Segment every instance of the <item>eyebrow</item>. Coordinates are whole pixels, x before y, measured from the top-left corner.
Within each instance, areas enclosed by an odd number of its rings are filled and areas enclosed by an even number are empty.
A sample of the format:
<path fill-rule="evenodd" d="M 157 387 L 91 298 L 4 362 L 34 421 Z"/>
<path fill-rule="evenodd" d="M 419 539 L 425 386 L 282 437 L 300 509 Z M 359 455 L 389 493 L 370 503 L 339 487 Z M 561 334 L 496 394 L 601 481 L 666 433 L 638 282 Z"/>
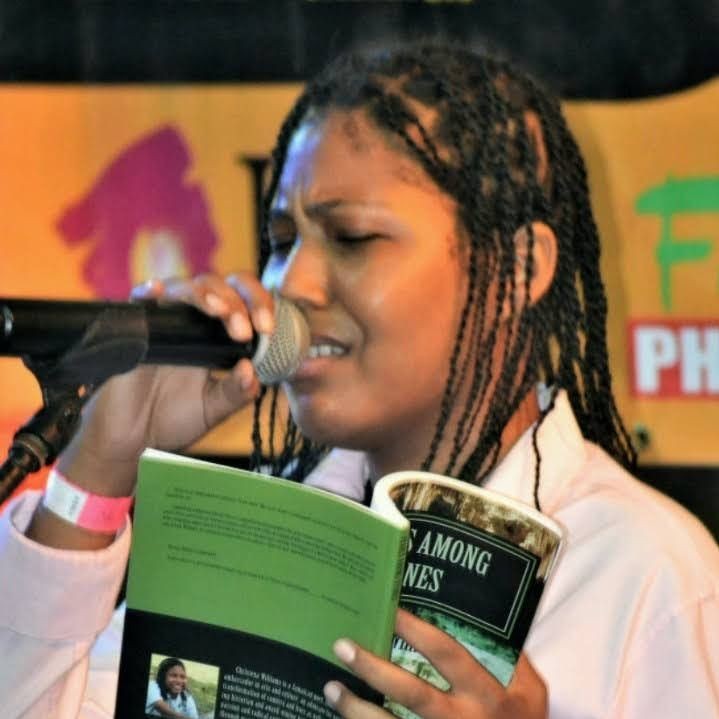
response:
<path fill-rule="evenodd" d="M 303 209 L 304 214 L 310 217 L 322 217 L 331 213 L 331 211 L 343 205 L 349 204 L 345 200 L 337 199 L 333 199 L 309 205 Z M 293 219 L 289 210 L 284 208 L 271 208 L 269 212 L 270 220 L 281 219 Z"/>

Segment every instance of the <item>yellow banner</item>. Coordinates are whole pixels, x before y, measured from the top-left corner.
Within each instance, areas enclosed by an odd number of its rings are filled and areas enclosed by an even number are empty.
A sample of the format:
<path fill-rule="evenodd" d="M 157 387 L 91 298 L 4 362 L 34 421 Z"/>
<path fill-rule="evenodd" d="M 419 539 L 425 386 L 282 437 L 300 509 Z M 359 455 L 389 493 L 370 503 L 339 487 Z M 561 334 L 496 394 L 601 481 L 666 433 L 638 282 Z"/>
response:
<path fill-rule="evenodd" d="M 620 409 L 628 425 L 643 446 L 639 460 L 654 463 L 719 465 L 719 208 L 719 79 L 679 94 L 635 102 L 573 103 L 566 106 L 567 117 L 587 160 L 592 197 L 603 245 L 603 269 L 609 295 L 609 342 L 611 366 Z"/>
<path fill-rule="evenodd" d="M 45 298 L 126 298 L 131 286 L 147 278 L 213 270 L 221 273 L 256 267 L 255 210 L 257 159 L 265 159 L 274 143 L 278 126 L 300 89 L 297 85 L 263 85 L 158 87 L 145 85 L 121 87 L 0 86 L 0 169 L 1 174 L 0 215 L 3 219 L 2 261 L 0 265 L 0 296 L 23 296 Z M 0 453 L 4 450 L 13 431 L 40 407 L 41 399 L 35 380 L 19 360 L 0 358 L 0 392 L 4 402 L 0 415 Z M 203 451 L 249 452 L 249 412 L 222 425 L 199 449 Z"/>
<path fill-rule="evenodd" d="M 256 198 L 262 164 L 272 147 L 279 124 L 300 89 L 298 85 L 140 86 L 121 87 L 0 86 L 0 171 L 2 175 L 0 206 L 3 228 L 0 296 L 63 298 L 125 298 L 131 286 L 149 277 L 213 270 L 222 273 L 256 266 Z M 719 80 L 677 95 L 635 103 L 567 103 L 565 111 L 587 159 L 595 208 L 604 245 L 603 264 L 610 297 L 609 339 L 612 365 L 620 407 L 630 425 L 649 443 L 641 458 L 652 462 L 719 464 L 719 280 Z M 0 453 L 12 432 L 41 405 L 34 378 L 18 359 L 0 359 Z M 226 423 L 199 446 L 199 451 L 245 453 L 250 450 L 248 412 Z"/>

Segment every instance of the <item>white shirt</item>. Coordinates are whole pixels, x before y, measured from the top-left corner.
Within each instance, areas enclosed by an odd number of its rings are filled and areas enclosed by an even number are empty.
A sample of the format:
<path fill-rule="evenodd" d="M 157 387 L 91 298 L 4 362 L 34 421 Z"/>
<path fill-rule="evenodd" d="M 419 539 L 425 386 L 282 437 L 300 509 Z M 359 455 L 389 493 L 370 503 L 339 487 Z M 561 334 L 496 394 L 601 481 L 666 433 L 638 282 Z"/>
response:
<path fill-rule="evenodd" d="M 717 719 L 719 715 L 719 548 L 701 524 L 674 502 L 631 477 L 599 448 L 582 438 L 565 394 L 561 393 L 538 433 L 541 458 L 540 500 L 543 511 L 564 526 L 567 544 L 545 591 L 525 648 L 531 660 L 548 684 L 551 719 Z M 12 719 L 108 719 L 113 711 L 123 610 L 112 611 L 127 556 L 131 528 L 126 527 L 111 546 L 98 552 L 60 551 L 37 545 L 22 535 L 39 497 L 27 494 L 0 518 L 0 696 L 4 696 L 3 716 Z M 532 504 L 535 461 L 528 429 L 488 479 L 488 487 Z M 361 499 L 364 489 L 363 456 L 336 449 L 307 479 L 307 483 Z"/>
<path fill-rule="evenodd" d="M 163 701 L 173 710 L 191 719 L 198 719 L 198 712 L 194 699 L 190 693 L 186 691 L 184 697 L 180 694 L 174 696 L 168 695 L 167 699 L 163 699 L 158 682 L 151 679 L 148 683 L 148 689 L 145 713 L 149 716 L 162 716 L 159 710 L 155 709 L 154 706 L 158 701 Z"/>

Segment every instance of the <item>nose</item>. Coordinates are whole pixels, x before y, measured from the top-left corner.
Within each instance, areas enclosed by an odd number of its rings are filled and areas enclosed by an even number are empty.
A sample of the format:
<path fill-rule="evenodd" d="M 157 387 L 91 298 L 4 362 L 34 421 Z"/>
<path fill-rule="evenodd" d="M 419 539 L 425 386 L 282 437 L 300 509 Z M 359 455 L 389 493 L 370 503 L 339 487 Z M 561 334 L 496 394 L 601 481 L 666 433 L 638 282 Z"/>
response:
<path fill-rule="evenodd" d="M 310 236 L 300 236 L 296 240 L 281 270 L 277 281 L 276 288 L 281 295 L 302 307 L 321 307 L 327 304 L 329 296 L 329 270 L 328 257 L 321 238 Z"/>

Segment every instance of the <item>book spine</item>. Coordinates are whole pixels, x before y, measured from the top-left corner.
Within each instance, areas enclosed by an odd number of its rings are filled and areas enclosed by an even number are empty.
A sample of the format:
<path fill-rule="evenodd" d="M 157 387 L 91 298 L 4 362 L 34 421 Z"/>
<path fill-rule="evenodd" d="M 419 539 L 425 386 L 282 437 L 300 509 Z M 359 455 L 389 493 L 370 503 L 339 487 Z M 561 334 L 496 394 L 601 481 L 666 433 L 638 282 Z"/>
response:
<path fill-rule="evenodd" d="M 387 606 L 392 610 L 387 613 L 383 636 L 387 637 L 385 651 L 386 656 L 390 655 L 391 644 L 394 633 L 394 627 L 396 615 L 396 611 L 399 601 L 406 562 L 409 538 L 409 533 L 402 533 L 399 538 L 396 553 L 395 573 L 390 587 Z"/>

